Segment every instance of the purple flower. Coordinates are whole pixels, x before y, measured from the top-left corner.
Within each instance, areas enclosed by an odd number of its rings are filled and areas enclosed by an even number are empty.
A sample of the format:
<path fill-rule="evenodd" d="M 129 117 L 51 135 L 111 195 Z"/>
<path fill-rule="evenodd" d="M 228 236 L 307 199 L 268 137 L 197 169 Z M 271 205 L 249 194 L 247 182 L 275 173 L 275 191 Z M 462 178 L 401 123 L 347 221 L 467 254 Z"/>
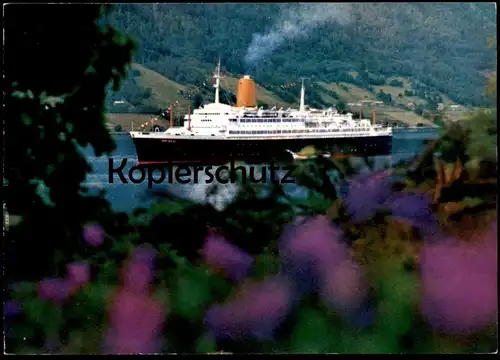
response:
<path fill-rule="evenodd" d="M 421 310 L 424 317 L 432 327 L 439 331 L 454 334 L 466 334 L 473 333 L 488 325 L 496 322 L 498 314 L 497 299 L 497 280 L 498 274 L 496 254 L 496 244 L 492 246 L 486 241 L 478 241 L 471 244 L 461 243 L 451 238 L 438 243 L 425 242 L 421 257 Z"/>
<path fill-rule="evenodd" d="M 104 239 L 105 233 L 103 228 L 99 224 L 91 223 L 92 224 L 87 224 L 84 226 L 83 237 L 86 242 L 90 245 L 94 247 L 100 246 L 104 241 Z"/>
<path fill-rule="evenodd" d="M 90 281 L 90 265 L 86 262 L 76 262 L 74 263 L 67 264 L 67 268 L 68 278 L 74 285 L 82 286 Z"/>
<path fill-rule="evenodd" d="M 391 187 L 392 181 L 390 177 L 390 172 L 387 171 L 358 175 L 346 182 L 348 187 L 344 199 L 347 209 L 352 218 L 353 221 L 360 222 L 368 220 L 385 202 L 391 194 Z"/>
<path fill-rule="evenodd" d="M 417 228 L 422 232 L 426 234 L 433 234 L 438 232 L 438 223 L 431 209 L 431 199 L 427 194 L 419 193 L 397 193 L 388 200 L 386 205 L 392 216 L 398 220 L 409 223 Z"/>
<path fill-rule="evenodd" d="M 290 311 L 293 304 L 292 289 L 291 284 L 283 278 L 272 278 L 256 284 L 252 284 L 243 289 L 237 299 L 227 304 L 212 306 L 206 314 L 204 322 L 213 336 L 217 339 L 223 339 L 242 340 L 246 339 L 267 340 L 272 338 L 276 329 L 281 325 Z"/>
<path fill-rule="evenodd" d="M 4 302 L 4 316 L 5 318 L 12 317 L 19 315 L 21 312 L 21 307 L 19 303 L 15 301 L 9 300 L 8 300 Z"/>
<path fill-rule="evenodd" d="M 358 311 L 366 300 L 368 287 L 364 277 L 364 274 L 360 266 L 353 259 L 347 259 L 339 264 L 334 264 L 329 271 L 323 272 L 320 290 L 320 296 L 324 304 L 333 308 L 342 315 L 351 315 Z"/>
<path fill-rule="evenodd" d="M 64 279 L 44 279 L 39 282 L 38 290 L 40 298 L 57 302 L 61 302 L 67 299 L 71 296 L 74 285 L 70 280 Z"/>
<path fill-rule="evenodd" d="M 123 269 L 123 288 L 130 292 L 139 293 L 147 293 L 149 290 L 149 285 L 153 280 L 155 275 L 153 269 L 146 264 L 136 263 L 127 263 Z"/>
<path fill-rule="evenodd" d="M 202 251 L 202 255 L 205 263 L 216 269 L 222 269 L 233 281 L 238 281 L 246 277 L 254 261 L 252 257 L 220 236 L 214 235 L 209 235 L 207 238 Z"/>
<path fill-rule="evenodd" d="M 154 263 L 157 253 L 155 249 L 151 247 L 141 246 L 143 247 L 138 247 L 133 250 L 131 258 L 132 258 L 132 263 L 139 263 L 148 265 L 152 270 L 154 267 Z"/>
<path fill-rule="evenodd" d="M 281 274 L 291 279 L 294 283 L 300 293 L 308 293 L 319 289 L 321 278 L 324 272 L 336 264 L 340 263 L 350 256 L 347 245 L 342 241 L 343 234 L 330 223 L 329 219 L 325 216 L 318 216 L 299 223 L 292 228 L 288 228 L 282 235 L 280 243 L 280 248 Z"/>
<path fill-rule="evenodd" d="M 152 300 L 149 296 L 130 291 L 123 289 L 117 294 L 110 308 L 110 326 L 104 342 L 103 352 L 110 354 L 149 354 L 161 352 L 161 343 L 160 334 L 163 326 L 165 314 L 162 304 Z"/>

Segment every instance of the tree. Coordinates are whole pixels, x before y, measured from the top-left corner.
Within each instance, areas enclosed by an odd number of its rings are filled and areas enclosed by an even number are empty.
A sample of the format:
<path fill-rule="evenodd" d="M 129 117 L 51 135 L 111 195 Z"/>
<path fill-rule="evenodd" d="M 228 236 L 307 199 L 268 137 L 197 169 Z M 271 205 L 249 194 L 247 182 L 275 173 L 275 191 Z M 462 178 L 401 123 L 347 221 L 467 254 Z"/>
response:
<path fill-rule="evenodd" d="M 338 111 L 343 113 L 344 112 L 347 110 L 347 106 L 344 101 L 339 101 L 338 103 L 337 101 L 336 107 L 338 110 Z"/>
<path fill-rule="evenodd" d="M 260 107 L 258 108 L 262 107 L 264 109 L 269 109 L 269 105 L 267 103 L 257 100 L 257 107 Z"/>
<path fill-rule="evenodd" d="M 398 87 L 402 87 L 404 86 L 403 82 L 395 79 L 394 79 L 389 82 L 390 87 L 391 86 Z"/>
<path fill-rule="evenodd" d="M 404 94 L 406 96 L 411 97 L 409 96 L 414 96 L 414 92 L 411 90 L 409 90 L 405 89 Z"/>
<path fill-rule="evenodd" d="M 196 93 L 192 101 L 192 105 L 193 109 L 197 109 L 200 108 L 204 101 L 203 98 L 202 94 L 198 92 L 199 93 Z"/>
<path fill-rule="evenodd" d="M 421 104 L 417 104 L 419 105 L 416 105 L 416 107 L 414 111 L 417 115 L 423 115 L 424 111 L 425 111 L 425 107 Z"/>
<path fill-rule="evenodd" d="M 436 114 L 433 120 L 434 124 L 440 127 L 443 127 L 444 126 L 444 122 L 442 116 L 438 114 L 437 116 Z"/>
<path fill-rule="evenodd" d="M 25 271 L 38 278 L 48 267 L 39 263 L 51 264 L 54 268 L 53 252 L 57 248 L 62 252 L 73 250 L 81 237 L 81 224 L 107 213 L 109 206 L 105 200 L 97 197 L 82 197 L 83 186 L 81 186 L 91 168 L 77 147 L 91 146 L 97 156 L 111 152 L 115 145 L 105 125 L 104 110 L 107 84 L 111 82 L 116 91 L 128 72 L 127 65 L 131 61 L 134 43 L 109 25 L 110 6 L 89 4 L 80 5 L 8 4 L 4 9 L 5 50 L 4 55 L 5 89 L 5 149 L 4 182 L 6 207 L 10 214 L 20 215 L 26 224 L 19 233 L 9 232 L 15 239 L 14 254 L 9 252 L 7 258 L 17 256 L 15 275 L 20 277 Z"/>

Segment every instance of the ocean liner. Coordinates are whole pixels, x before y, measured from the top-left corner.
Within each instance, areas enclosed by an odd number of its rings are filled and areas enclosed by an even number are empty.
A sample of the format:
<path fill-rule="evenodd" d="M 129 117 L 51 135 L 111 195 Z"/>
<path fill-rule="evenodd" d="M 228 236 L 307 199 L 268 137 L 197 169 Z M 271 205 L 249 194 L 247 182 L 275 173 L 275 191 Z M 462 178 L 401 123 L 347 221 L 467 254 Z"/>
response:
<path fill-rule="evenodd" d="M 374 124 L 367 119 L 353 119 L 352 114 L 341 114 L 334 108 L 322 110 L 305 107 L 305 88 L 302 80 L 299 109 L 273 109 L 266 110 L 257 107 L 255 82 L 246 74 L 238 83 L 236 107 L 219 102 L 220 72 L 220 61 L 214 75 L 215 101 L 194 110 L 192 114 L 189 108 L 182 127 L 174 127 L 172 121 L 172 111 L 170 111 L 170 127 L 165 131 L 135 131 L 129 132 L 136 148 L 139 164 L 183 163 L 196 164 L 223 164 L 233 160 L 254 163 L 278 161 L 305 157 L 299 153 L 306 147 L 314 147 L 317 156 L 353 155 L 362 156 L 387 155 L 392 151 L 392 128 Z"/>

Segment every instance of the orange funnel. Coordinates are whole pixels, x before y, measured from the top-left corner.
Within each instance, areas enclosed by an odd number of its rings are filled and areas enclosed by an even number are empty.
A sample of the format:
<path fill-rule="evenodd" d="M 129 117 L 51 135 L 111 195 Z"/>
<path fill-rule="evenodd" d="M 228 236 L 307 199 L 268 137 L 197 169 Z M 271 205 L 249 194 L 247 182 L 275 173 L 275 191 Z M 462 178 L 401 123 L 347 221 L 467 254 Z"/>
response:
<path fill-rule="evenodd" d="M 256 100 L 256 91 L 255 84 L 254 80 L 250 78 L 250 76 L 246 75 L 238 81 L 237 98 L 237 107 L 257 107 Z"/>

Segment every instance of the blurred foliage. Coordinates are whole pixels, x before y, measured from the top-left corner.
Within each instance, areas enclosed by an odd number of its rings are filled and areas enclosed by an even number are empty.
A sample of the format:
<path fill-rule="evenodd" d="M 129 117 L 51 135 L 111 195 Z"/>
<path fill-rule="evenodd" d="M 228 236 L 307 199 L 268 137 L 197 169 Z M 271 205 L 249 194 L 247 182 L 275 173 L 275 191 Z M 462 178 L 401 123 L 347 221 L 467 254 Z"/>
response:
<path fill-rule="evenodd" d="M 110 7 L 103 5 L 44 5 L 21 6 L 12 4 L 6 7 L 6 148 L 4 185 L 7 211 L 23 220 L 8 227 L 4 240 L 8 297 L 22 305 L 20 314 L 5 320 L 7 352 L 19 353 L 98 353 L 107 323 L 106 312 L 110 297 L 120 285 L 120 268 L 134 247 L 147 242 L 158 251 L 153 297 L 163 303 L 166 311 L 166 328 L 162 336 L 164 352 L 267 352 L 412 353 L 494 351 L 496 330 L 482 335 L 479 341 L 448 340 L 432 332 L 419 316 L 417 302 L 419 234 L 410 227 L 398 226 L 383 212 L 361 224 L 352 222 L 347 212 L 344 194 L 346 181 L 356 175 L 362 167 L 374 170 L 374 162 L 367 158 L 362 165 L 351 159 L 328 159 L 321 157 L 298 163 L 294 176 L 307 197 L 292 195 L 279 185 L 240 184 L 238 195 L 220 212 L 212 206 L 179 199 L 167 192 L 153 194 L 157 202 L 149 209 L 137 209 L 131 216 L 113 212 L 104 198 L 84 196 L 81 186 L 89 167 L 78 148 L 90 144 L 98 155 L 113 150 L 113 142 L 103 124 L 104 88 L 111 81 L 118 85 L 131 58 L 134 43 L 105 24 Z M 360 329 L 349 324 L 336 313 L 325 308 L 314 294 L 303 298 L 292 315 L 278 329 L 276 341 L 238 343 L 213 341 L 203 324 L 203 317 L 208 306 L 234 297 L 241 287 L 204 265 L 199 251 L 210 228 L 253 256 L 256 263 L 250 278 L 263 279 L 279 272 L 278 241 L 286 226 L 301 216 L 325 214 L 344 231 L 355 257 L 366 267 L 373 293 L 376 321 L 371 327 Z M 440 138 L 429 144 L 419 156 L 393 168 L 392 173 L 396 178 L 392 186 L 394 192 L 419 190 L 432 195 L 434 209 L 444 229 L 458 231 L 496 209 L 497 163 L 492 151 L 497 109 L 478 112 L 470 122 L 446 125 Z M 46 276 L 64 276 L 66 263 L 84 259 L 90 263 L 92 280 L 60 307 L 37 297 L 37 281 Z M 105 242 L 97 249 L 91 249 L 82 240 L 82 225 L 90 221 L 98 221 L 106 231 Z M 61 98 L 61 102 L 52 107 L 43 103 L 48 96 Z M 37 62 L 32 62 L 33 54 L 38 54 Z"/>
<path fill-rule="evenodd" d="M 123 223 L 124 217 L 112 217 L 109 205 L 101 198 L 81 197 L 85 190 L 81 185 L 91 168 L 79 149 L 90 144 L 97 155 L 111 152 L 115 145 L 104 124 L 105 86 L 111 81 L 115 90 L 119 88 L 131 60 L 134 43 L 109 24 L 110 5 L 81 5 L 9 4 L 5 9 L 5 119 L 5 145 L 4 186 L 5 202 L 8 212 L 22 217 L 24 224 L 11 235 L 14 240 L 7 250 L 7 260 L 16 259 L 16 263 L 11 263 L 13 273 L 38 276 L 53 264 L 54 250 L 61 251 L 64 258 L 68 258 L 75 250 L 75 244 L 67 243 L 68 236 L 79 239 L 83 222 L 97 219 L 107 226 Z"/>

